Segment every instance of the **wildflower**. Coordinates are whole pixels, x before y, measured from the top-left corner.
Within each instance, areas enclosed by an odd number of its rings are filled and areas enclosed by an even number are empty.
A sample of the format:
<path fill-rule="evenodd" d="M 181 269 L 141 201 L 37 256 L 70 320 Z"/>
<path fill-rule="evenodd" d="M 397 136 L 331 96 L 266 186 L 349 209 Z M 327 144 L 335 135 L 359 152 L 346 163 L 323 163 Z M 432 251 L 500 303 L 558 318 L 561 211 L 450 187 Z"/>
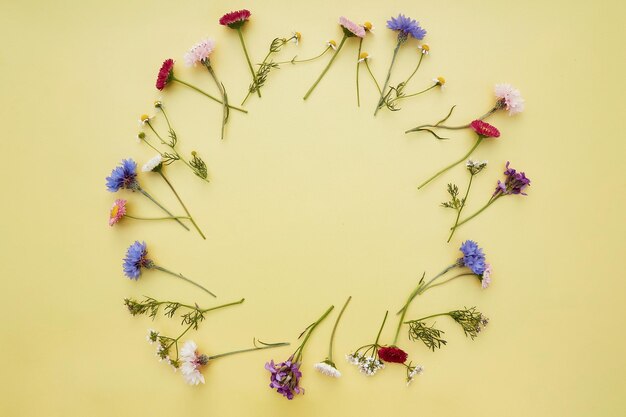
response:
<path fill-rule="evenodd" d="M 155 116 L 150 116 L 146 114 L 142 114 L 139 119 L 138 122 L 139 126 L 143 126 L 142 127 L 149 123 L 154 117 Z"/>
<path fill-rule="evenodd" d="M 438 85 L 442 87 L 442 88 L 444 87 L 446 83 L 446 79 L 444 77 L 440 76 L 432 80 L 437 84 L 435 85 Z"/>
<path fill-rule="evenodd" d="M 195 66 L 199 63 L 204 64 L 208 61 L 211 55 L 215 48 L 215 40 L 208 38 L 201 41 L 194 45 L 185 55 L 185 62 L 187 66 Z"/>
<path fill-rule="evenodd" d="M 351 299 L 351 296 L 349 296 L 343 306 L 335 322 L 330 338 L 329 346 L 329 350 L 327 358 L 323 361 L 314 365 L 314 369 L 315 369 L 323 374 L 336 378 L 341 377 L 341 372 L 337 368 L 336 364 L 333 360 L 333 344 L 335 336 L 336 330 L 345 310 Z"/>
<path fill-rule="evenodd" d="M 302 35 L 301 34 L 301 33 L 296 31 L 292 33 L 292 38 L 295 44 L 298 45 L 301 40 Z"/>
<path fill-rule="evenodd" d="M 219 20 L 219 25 L 227 26 L 234 29 L 238 29 L 246 23 L 249 19 L 251 15 L 250 11 L 246 9 L 242 9 L 242 10 L 230 12 L 223 15 Z"/>
<path fill-rule="evenodd" d="M 120 221 L 126 214 L 126 205 L 127 201 L 123 199 L 116 199 L 110 211 L 109 220 L 109 225 L 112 226 Z"/>
<path fill-rule="evenodd" d="M 335 40 L 330 40 L 325 44 L 329 47 L 336 51 L 337 49 L 337 44 Z"/>
<path fill-rule="evenodd" d="M 413 381 L 415 377 L 415 376 L 423 374 L 424 368 L 422 365 L 417 365 L 414 367 L 408 367 L 407 382 L 407 386 L 409 386 Z"/>
<path fill-rule="evenodd" d="M 366 52 L 361 52 L 361 54 L 359 56 L 358 63 L 363 62 L 370 59 L 372 57 Z"/>
<path fill-rule="evenodd" d="M 339 19 L 339 23 L 344 30 L 344 32 L 348 37 L 352 36 L 356 36 L 360 38 L 364 38 L 366 34 L 365 28 L 362 26 L 357 24 L 342 16 Z"/>
<path fill-rule="evenodd" d="M 492 267 L 490 263 L 485 263 L 485 268 L 480 278 L 482 287 L 484 289 L 488 288 L 491 282 Z"/>
<path fill-rule="evenodd" d="M 182 361 L 181 369 L 181 373 L 186 382 L 190 385 L 199 385 L 200 383 L 204 384 L 205 380 L 200 370 L 203 367 L 209 362 L 209 358 L 207 355 L 198 353 L 196 342 L 189 340 L 180 348 L 180 357 Z"/>
<path fill-rule="evenodd" d="M 366 21 L 365 23 L 364 21 L 363 28 L 364 28 L 366 32 L 373 32 L 375 28 L 374 27 L 372 23 L 368 21 Z"/>
<path fill-rule="evenodd" d="M 493 126 L 481 120 L 475 120 L 470 123 L 471 128 L 480 136 L 485 138 L 492 137 L 496 138 L 500 136 L 499 130 Z"/>
<path fill-rule="evenodd" d="M 474 274 L 481 276 L 485 270 L 486 265 L 485 260 L 485 256 L 483 252 L 482 248 L 479 247 L 477 243 L 471 240 L 467 240 L 461 244 L 460 250 L 463 254 L 463 257 L 459 259 L 459 265 L 467 267 L 471 269 Z"/>
<path fill-rule="evenodd" d="M 488 162 L 489 161 L 478 161 L 468 160 L 466 164 L 466 167 L 471 174 L 471 175 L 475 175 L 479 173 L 487 166 Z"/>
<path fill-rule="evenodd" d="M 323 374 L 334 378 L 338 378 L 341 377 L 341 372 L 336 368 L 335 364 L 327 361 L 322 361 L 324 362 L 317 363 L 314 365 L 314 369 Z"/>
<path fill-rule="evenodd" d="M 133 159 L 124 159 L 119 166 L 113 169 L 110 175 L 106 179 L 107 190 L 111 192 L 115 192 L 121 189 L 125 189 L 134 190 L 138 189 L 139 185 L 137 181 L 136 164 Z"/>
<path fill-rule="evenodd" d="M 497 100 L 496 107 L 506 109 L 510 116 L 514 115 L 523 111 L 524 109 L 524 101 L 519 90 L 514 88 L 511 84 L 504 83 L 502 84 L 496 84 L 494 89 Z"/>
<path fill-rule="evenodd" d="M 148 329 L 148 333 L 146 336 L 147 341 L 151 344 L 152 344 L 158 341 L 159 332 L 153 329 Z"/>
<path fill-rule="evenodd" d="M 173 69 L 174 65 L 174 61 L 171 59 L 166 59 L 159 70 L 157 77 L 156 84 L 156 88 L 161 91 L 165 88 L 165 87 L 174 77 Z"/>
<path fill-rule="evenodd" d="M 386 346 L 378 349 L 378 354 L 381 359 L 386 362 L 393 363 L 403 363 L 407 360 L 408 354 L 401 349 L 395 346 Z"/>
<path fill-rule="evenodd" d="M 358 367 L 361 373 L 368 376 L 372 376 L 385 367 L 385 365 L 379 356 L 379 351 L 381 347 L 378 342 L 388 316 L 388 311 L 386 311 L 384 318 L 378 332 L 375 342 L 361 347 L 355 351 L 346 355 L 346 359 L 349 363 Z"/>
<path fill-rule="evenodd" d="M 426 55 L 428 55 L 430 52 L 430 48 L 428 44 L 422 44 L 418 46 L 418 48 L 421 52 L 421 54 Z"/>
<path fill-rule="evenodd" d="M 152 158 L 145 163 L 142 168 L 143 173 L 144 172 L 149 172 L 156 171 L 160 169 L 161 169 L 163 161 L 161 154 L 158 154 Z"/>

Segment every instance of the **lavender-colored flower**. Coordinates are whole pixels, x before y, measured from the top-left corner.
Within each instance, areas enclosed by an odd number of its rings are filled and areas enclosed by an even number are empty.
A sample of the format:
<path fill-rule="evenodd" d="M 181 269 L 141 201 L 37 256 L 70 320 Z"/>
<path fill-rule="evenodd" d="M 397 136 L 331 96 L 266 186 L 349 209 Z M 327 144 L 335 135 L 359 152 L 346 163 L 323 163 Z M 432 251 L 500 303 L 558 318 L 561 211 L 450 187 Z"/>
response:
<path fill-rule="evenodd" d="M 508 160 L 506 164 L 506 169 L 504 172 L 506 178 L 504 183 L 499 180 L 495 191 L 493 195 L 494 197 L 502 195 L 518 194 L 527 195 L 523 192 L 526 187 L 529 186 L 531 181 L 526 177 L 524 172 L 517 172 L 514 168 L 509 168 L 510 163 Z"/>
<path fill-rule="evenodd" d="M 471 240 L 466 240 L 468 241 L 463 242 L 460 248 L 463 254 L 463 257 L 459 259 L 459 263 L 461 266 L 465 266 L 471 269 L 474 274 L 481 276 L 485 270 L 486 266 L 485 260 L 485 256 L 482 249 L 478 245 L 477 243 Z"/>
<path fill-rule="evenodd" d="M 300 368 L 301 363 L 293 361 L 293 355 L 287 361 L 275 364 L 273 360 L 265 364 L 265 368 L 271 373 L 270 380 L 270 388 L 275 389 L 279 393 L 290 400 L 292 400 L 296 394 L 304 393 L 304 389 L 299 386 L 299 382 L 302 375 Z"/>
<path fill-rule="evenodd" d="M 402 36 L 405 40 L 409 35 L 418 40 L 422 40 L 425 36 L 427 32 L 421 27 L 417 21 L 403 15 L 404 14 L 399 14 L 397 18 L 391 17 L 391 19 L 387 21 L 387 27 L 392 30 L 400 32 L 398 36 Z"/>
<path fill-rule="evenodd" d="M 137 166 L 134 160 L 129 158 L 122 160 L 121 164 L 112 170 L 110 176 L 106 177 L 106 186 L 108 191 L 115 192 L 121 189 L 137 189 L 138 186 L 136 170 Z"/>
<path fill-rule="evenodd" d="M 126 256 L 123 261 L 124 274 L 129 278 L 134 280 L 138 280 L 141 273 L 141 267 L 150 267 L 154 263 L 149 259 L 147 257 L 147 246 L 145 242 L 136 241 L 127 248 Z"/>

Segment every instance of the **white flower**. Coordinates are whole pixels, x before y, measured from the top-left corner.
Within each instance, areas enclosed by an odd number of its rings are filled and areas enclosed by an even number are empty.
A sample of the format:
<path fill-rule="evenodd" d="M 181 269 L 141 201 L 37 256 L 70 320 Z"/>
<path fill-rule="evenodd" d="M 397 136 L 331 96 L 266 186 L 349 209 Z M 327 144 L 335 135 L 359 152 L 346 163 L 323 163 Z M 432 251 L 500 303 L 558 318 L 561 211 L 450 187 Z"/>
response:
<path fill-rule="evenodd" d="M 365 61 L 371 59 L 371 55 L 370 55 L 366 52 L 361 52 L 359 56 L 358 62 L 360 63 Z"/>
<path fill-rule="evenodd" d="M 327 47 L 331 47 L 333 50 L 337 50 L 337 44 L 335 40 L 330 40 L 326 43 Z"/>
<path fill-rule="evenodd" d="M 296 31 L 292 33 L 292 38 L 295 44 L 298 45 L 300 40 L 301 40 L 301 33 Z"/>
<path fill-rule="evenodd" d="M 148 333 L 146 336 L 147 341 L 151 344 L 152 344 L 158 341 L 159 332 L 153 329 L 148 329 Z"/>
<path fill-rule="evenodd" d="M 144 172 L 152 172 L 156 168 L 162 163 L 162 158 L 160 154 L 157 154 L 157 155 L 149 160 L 143 165 L 142 170 Z"/>
<path fill-rule="evenodd" d="M 499 102 L 503 102 L 504 108 L 508 111 L 510 116 L 522 112 L 524 109 L 524 101 L 519 90 L 514 88 L 511 84 L 504 83 L 500 84 L 496 84 L 494 90 L 495 94 L 499 101 Z"/>
<path fill-rule="evenodd" d="M 140 117 L 140 119 L 138 121 L 139 126 L 142 127 L 149 123 L 151 119 L 152 119 L 156 116 L 150 116 L 146 114 L 142 114 Z"/>
<path fill-rule="evenodd" d="M 190 385 L 198 385 L 205 382 L 204 376 L 202 374 L 199 369 L 208 363 L 208 357 L 203 354 L 198 356 L 197 349 L 197 344 L 190 340 L 185 342 L 180 351 L 180 359 L 182 362 L 181 368 L 181 373 L 185 381 Z"/>
<path fill-rule="evenodd" d="M 430 48 L 428 44 L 422 44 L 418 46 L 418 47 L 423 55 L 428 55 L 430 51 Z"/>
<path fill-rule="evenodd" d="M 333 366 L 330 364 L 325 362 L 321 362 L 314 365 L 314 369 L 323 374 L 332 377 L 337 378 L 341 377 L 341 372 Z"/>
<path fill-rule="evenodd" d="M 425 368 L 421 365 L 416 365 L 413 369 L 409 374 L 407 380 L 407 386 L 409 386 L 413 380 L 416 375 L 420 375 L 423 373 L 424 369 Z"/>
<path fill-rule="evenodd" d="M 194 66 L 208 59 L 215 48 L 215 42 L 212 38 L 208 38 L 199 42 L 190 49 L 184 56 L 185 64 L 188 66 Z"/>

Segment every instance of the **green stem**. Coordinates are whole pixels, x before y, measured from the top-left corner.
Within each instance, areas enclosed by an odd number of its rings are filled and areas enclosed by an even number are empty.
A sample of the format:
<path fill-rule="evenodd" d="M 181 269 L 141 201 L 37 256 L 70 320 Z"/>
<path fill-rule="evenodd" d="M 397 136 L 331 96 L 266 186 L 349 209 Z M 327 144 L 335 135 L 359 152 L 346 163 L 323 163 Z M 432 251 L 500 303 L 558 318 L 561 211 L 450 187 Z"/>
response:
<path fill-rule="evenodd" d="M 397 98 L 397 100 L 403 99 L 419 95 L 424 93 L 436 87 L 439 84 L 435 84 L 423 90 L 416 93 L 411 94 L 402 96 Z"/>
<path fill-rule="evenodd" d="M 346 308 L 352 297 L 350 296 L 349 296 L 342 308 L 336 320 L 332 330 L 329 345 L 329 350 L 328 359 L 332 362 L 333 343 L 336 331 L 340 320 Z"/>
<path fill-rule="evenodd" d="M 241 29 L 242 28 L 237 28 L 237 32 L 242 46 L 243 48 L 247 63 L 253 79 L 253 83 L 255 83 L 256 85 L 257 79 L 256 74 L 253 68 L 249 54 L 246 46 L 245 43 Z M 260 89 L 257 89 L 257 92 L 260 99 L 261 96 Z"/>
<path fill-rule="evenodd" d="M 368 62 L 366 59 L 364 62 L 369 73 L 376 86 L 376 87 L 380 94 L 382 94 L 382 91 L 379 84 L 378 83 L 372 72 Z"/>
<path fill-rule="evenodd" d="M 205 96 L 218 103 L 223 104 L 223 101 L 198 88 L 186 82 L 176 78 L 172 78 L 172 81 L 175 81 L 188 87 Z M 248 111 L 239 107 L 238 107 L 228 104 L 228 108 L 239 111 L 244 113 L 248 113 Z"/>
<path fill-rule="evenodd" d="M 360 107 L 360 97 L 359 78 L 359 73 L 360 65 L 359 67 L 360 62 L 359 61 L 361 53 L 362 48 L 363 38 L 360 38 L 357 56 L 356 69 L 356 86 L 357 102 L 357 106 Z"/>
<path fill-rule="evenodd" d="M 406 304 L 395 314 L 400 314 L 408 308 L 408 306 L 416 296 L 422 293 L 424 288 L 429 284 L 440 277 L 444 275 L 452 269 L 458 265 L 456 263 L 447 267 L 430 280 L 427 284 L 424 284 L 422 279 L 418 284 L 412 292 L 408 298 Z"/>
<path fill-rule="evenodd" d="M 411 320 L 404 323 L 407 324 L 411 322 L 417 322 L 422 321 L 427 319 L 436 317 L 441 316 L 446 316 L 450 314 L 451 313 L 448 312 L 444 313 L 440 313 L 431 315 L 417 319 L 413 320 Z"/>
<path fill-rule="evenodd" d="M 470 190 L 472 183 L 474 175 L 475 174 L 471 174 L 467 189 L 465 195 L 461 201 L 461 205 L 458 210 L 457 213 L 454 225 L 451 229 L 451 232 L 447 241 L 448 244 L 456 230 L 459 220 L 462 211 L 465 206 Z"/>
<path fill-rule="evenodd" d="M 313 331 L 333 309 L 335 307 L 331 305 L 329 309 L 327 309 L 325 313 L 315 322 L 308 327 L 306 331 L 306 335 L 303 341 L 294 353 L 294 362 L 299 362 L 302 356 L 303 349 L 311 335 Z"/>
<path fill-rule="evenodd" d="M 377 334 L 376 339 L 374 343 L 374 346 L 379 346 L 378 343 L 383 329 L 387 319 L 388 315 L 388 311 L 386 311 L 385 314 L 383 321 L 381 325 Z"/>
<path fill-rule="evenodd" d="M 400 47 L 403 42 L 400 37 L 394 50 L 393 55 L 383 88 L 381 89 L 381 93 L 375 110 L 374 115 L 376 115 L 379 109 L 383 106 L 384 102 L 384 93 L 389 83 L 391 72 L 393 67 Z"/>
<path fill-rule="evenodd" d="M 348 37 L 345 33 L 337 49 L 330 60 L 325 68 L 317 79 L 307 92 L 303 98 L 305 100 L 307 99 L 317 86 L 321 80 L 325 75 L 334 61 L 338 55 Z"/>
<path fill-rule="evenodd" d="M 422 125 L 412 129 L 406 131 L 406 133 L 417 131 L 426 128 L 439 128 L 449 130 L 460 130 L 464 129 L 469 128 L 471 124 L 469 123 L 464 125 L 452 126 L 448 126 L 439 124 L 431 125 Z M 490 110 L 486 113 L 476 120 L 484 120 L 500 108 L 496 105 Z"/>
<path fill-rule="evenodd" d="M 420 295 L 424 293 L 434 281 L 442 276 L 454 268 L 458 266 L 458 265 L 459 264 L 455 263 L 446 268 L 441 272 L 434 277 L 425 284 L 422 285 L 418 290 L 417 295 Z"/>
<path fill-rule="evenodd" d="M 162 171 L 163 170 L 158 170 L 158 172 L 163 179 L 167 184 L 174 194 L 179 202 L 186 213 L 189 219 L 203 239 L 206 240 L 205 236 L 191 215 L 189 211 L 177 192 L 171 183 L 166 177 Z"/>
<path fill-rule="evenodd" d="M 163 153 L 158 149 L 154 146 L 144 137 L 145 138 L 139 138 L 151 148 L 156 151 L 159 155 L 163 156 Z"/>
<path fill-rule="evenodd" d="M 132 219 L 141 220 L 158 220 L 177 219 L 190 219 L 190 217 L 183 216 L 167 217 L 147 218 L 137 217 L 130 215 L 127 214 L 123 217 L 127 217 Z"/>
<path fill-rule="evenodd" d="M 217 76 L 211 65 L 210 61 L 207 59 L 203 62 L 217 86 L 219 90 L 222 97 L 223 116 L 222 120 L 221 133 L 221 139 L 224 139 L 224 134 L 225 126 L 228 120 L 229 115 L 229 111 L 227 95 L 224 87 L 217 77 Z"/>
<path fill-rule="evenodd" d="M 479 210 L 467 218 L 463 220 L 456 225 L 455 229 L 459 227 L 475 217 L 481 213 L 498 199 L 501 195 L 502 194 L 499 195 L 491 198 L 485 206 L 484 206 Z"/>
<path fill-rule="evenodd" d="M 418 186 L 418 190 L 422 188 L 433 180 L 453 167 L 467 159 L 478 146 L 484 138 L 483 136 L 479 136 L 476 142 L 472 148 L 462 157 L 456 161 L 439 171 L 428 179 Z"/>
<path fill-rule="evenodd" d="M 176 217 L 157 201 L 148 193 L 142 188 L 138 186 L 137 190 L 149 199 L 160 208 L 167 214 L 172 217 Z M 189 231 L 189 228 L 180 221 L 181 220 L 176 219 L 177 222 L 184 228 Z"/>
<path fill-rule="evenodd" d="M 214 297 L 216 297 L 216 295 L 201 285 L 189 279 L 182 275 L 183 274 L 173 272 L 157 265 L 152 265 L 151 268 L 156 269 L 182 279 L 195 286 L 201 289 L 209 294 Z"/>
<path fill-rule="evenodd" d="M 232 355 L 242 353 L 259 350 L 268 349 L 291 345 L 287 342 L 281 342 L 279 343 L 267 344 L 264 346 L 257 347 L 245 349 L 238 350 L 215 355 L 209 357 L 209 360 L 217 359 L 218 358 Z"/>
<path fill-rule="evenodd" d="M 332 48 L 329 45 L 322 53 L 314 57 L 306 59 L 300 60 L 296 60 L 296 56 L 295 55 L 293 59 L 289 61 L 284 61 L 276 62 L 278 65 L 290 63 L 293 64 L 299 63 L 308 62 L 315 60 L 321 57 Z"/>
<path fill-rule="evenodd" d="M 462 273 L 448 279 L 439 283 L 434 284 L 430 285 L 427 287 L 423 288 L 422 293 L 429 289 L 445 284 L 453 280 L 454 279 L 464 276 L 475 276 L 475 274 L 471 273 Z"/>
<path fill-rule="evenodd" d="M 423 52 L 421 55 L 420 53 L 420 58 L 416 67 L 412 74 L 410 75 L 404 83 L 405 87 L 406 86 L 416 73 L 420 67 L 421 64 L 424 56 Z"/>

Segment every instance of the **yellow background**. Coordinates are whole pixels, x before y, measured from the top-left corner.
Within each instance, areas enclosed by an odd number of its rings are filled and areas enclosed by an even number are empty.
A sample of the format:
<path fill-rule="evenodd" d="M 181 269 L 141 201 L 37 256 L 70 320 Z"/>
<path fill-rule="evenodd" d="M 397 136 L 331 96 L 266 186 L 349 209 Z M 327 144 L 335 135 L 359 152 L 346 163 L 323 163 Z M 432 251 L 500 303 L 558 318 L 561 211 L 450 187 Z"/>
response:
<path fill-rule="evenodd" d="M 592 2 L 317 1 L 181 2 L 165 1 L 3 1 L 0 12 L 3 181 L 1 260 L 2 291 L 0 416 L 248 415 L 349 416 L 378 414 L 468 416 L 614 416 L 625 415 L 624 256 L 623 9 L 616 1 Z M 384 78 L 394 44 L 394 34 L 384 28 L 386 18 L 401 11 L 421 21 L 432 49 L 410 88 L 425 86 L 438 74 L 448 78 L 448 87 L 405 102 L 401 112 L 372 114 L 377 95 L 362 71 L 362 108 L 356 108 L 354 82 L 356 41 L 350 40 L 319 87 L 305 103 L 301 98 L 327 61 L 283 67 L 270 75 L 261 100 L 251 97 L 248 116 L 233 112 L 225 141 L 218 140 L 220 106 L 176 84 L 159 95 L 153 84 L 162 59 L 174 57 L 178 76 L 213 91 L 210 77 L 200 68 L 185 68 L 181 57 L 191 45 L 210 34 L 219 42 L 212 60 L 234 103 L 241 101 L 250 79 L 235 32 L 218 25 L 217 20 L 225 11 L 248 6 L 254 15 L 244 30 L 253 59 L 260 62 L 271 39 L 300 30 L 303 42 L 285 47 L 281 59 L 316 55 L 330 37 L 339 40 L 338 16 L 375 23 L 376 31 L 363 42 L 377 78 Z M 123 277 L 120 263 L 127 246 L 136 239 L 146 240 L 153 259 L 207 285 L 224 302 L 246 296 L 245 304 L 212 314 L 193 337 L 204 352 L 215 353 L 248 346 L 253 336 L 269 341 L 291 340 L 332 303 L 339 308 L 348 294 L 354 297 L 336 336 L 336 360 L 345 377 L 333 381 L 311 370 L 324 357 L 334 315 L 319 327 L 306 349 L 303 367 L 306 394 L 290 402 L 269 390 L 265 360 L 284 360 L 295 346 L 218 360 L 205 370 L 206 385 L 191 388 L 156 359 L 144 336 L 149 326 L 174 334 L 177 321 L 129 316 L 122 304 L 124 297 L 146 295 L 210 305 L 215 302 L 177 279 L 150 270 L 137 283 Z M 449 319 L 437 320 L 450 344 L 434 353 L 402 336 L 401 344 L 427 371 L 407 390 L 402 367 L 390 366 L 374 378 L 365 378 L 343 360 L 343 354 L 372 340 L 385 309 L 397 310 L 423 271 L 431 275 L 458 257 L 458 244 L 472 238 L 483 246 L 494 269 L 493 286 L 484 292 L 475 280 L 461 280 L 429 292 L 411 307 L 409 318 L 474 305 L 491 318 L 489 328 L 472 343 Z M 151 224 L 129 221 L 111 228 L 107 224 L 108 209 L 116 197 L 128 198 L 131 210 L 142 216 L 160 213 L 140 195 L 106 193 L 103 179 L 124 156 L 143 164 L 154 152 L 135 142 L 137 119 L 161 96 L 187 153 L 196 149 L 207 161 L 212 182 L 205 185 L 180 164 L 168 168 L 169 175 L 208 236 L 206 241 L 172 223 Z M 503 199 L 444 243 L 453 213 L 439 207 L 449 180 L 464 187 L 468 174 L 460 166 L 418 193 L 417 182 L 466 151 L 474 139 L 470 132 L 455 132 L 453 141 L 439 142 L 427 135 L 403 135 L 405 129 L 441 118 L 452 104 L 459 105 L 451 121 L 466 122 L 492 107 L 494 83 L 512 82 L 526 98 L 527 111 L 512 118 L 501 112 L 489 120 L 503 131 L 500 139 L 486 141 L 474 156 L 491 162 L 477 179 L 467 209 L 469 214 L 487 199 L 507 160 L 534 180 L 527 196 Z M 159 178 L 141 173 L 140 182 L 170 208 L 178 206 Z M 392 80 L 398 81 L 414 68 L 416 42 L 403 46 Z M 394 322 L 383 333 L 383 342 L 391 343 Z"/>

